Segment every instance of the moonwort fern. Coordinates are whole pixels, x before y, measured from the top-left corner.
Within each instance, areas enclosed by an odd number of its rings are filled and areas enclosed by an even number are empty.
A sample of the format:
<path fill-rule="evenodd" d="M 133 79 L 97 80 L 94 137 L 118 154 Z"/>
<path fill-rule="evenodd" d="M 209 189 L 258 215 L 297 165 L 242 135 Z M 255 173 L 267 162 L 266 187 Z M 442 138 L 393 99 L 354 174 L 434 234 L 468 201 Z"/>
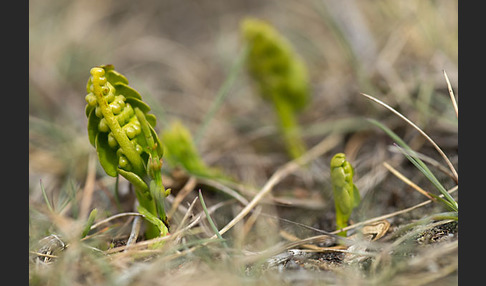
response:
<path fill-rule="evenodd" d="M 279 120 L 280 129 L 282 133 L 287 149 L 289 155 L 294 159 L 301 156 L 306 150 L 306 146 L 301 137 L 296 114 L 304 109 L 308 104 L 310 100 L 310 93 L 308 73 L 306 65 L 294 50 L 289 41 L 280 34 L 274 27 L 262 20 L 252 18 L 248 18 L 242 21 L 241 28 L 244 41 L 248 45 L 249 53 L 247 57 L 247 65 L 249 73 L 258 87 L 259 93 L 263 99 L 272 103 Z"/>
<path fill-rule="evenodd" d="M 331 168 L 331 177 L 336 213 L 336 224 L 338 229 L 346 228 L 349 219 L 353 209 L 359 205 L 361 199 L 360 194 L 357 188 L 353 183 L 354 169 L 347 159 L 344 153 L 337 153 L 331 160 L 330 166 Z M 346 237 L 346 231 L 343 231 L 337 234 Z"/>
<path fill-rule="evenodd" d="M 180 121 L 173 121 L 169 127 L 161 133 L 161 137 L 164 143 L 164 147 L 165 159 L 169 166 L 176 167 L 181 167 L 190 174 L 197 176 L 209 178 L 218 178 L 222 179 L 226 176 L 218 169 L 209 167 L 203 160 L 196 147 L 192 136 L 189 129 Z"/>
<path fill-rule="evenodd" d="M 168 234 L 168 223 L 164 208 L 164 199 L 168 194 L 162 183 L 161 174 L 163 147 L 154 129 L 156 118 L 154 114 L 149 114 L 150 108 L 147 104 L 143 102 L 140 94 L 128 84 L 126 77 L 114 70 L 114 65 L 102 65 L 91 69 L 91 75 L 87 83 L 86 108 L 86 115 L 88 119 L 88 134 L 90 143 L 96 148 L 100 164 L 108 175 L 114 177 L 121 175 L 131 182 L 135 189 L 136 196 L 139 203 L 139 211 L 152 214 L 151 221 L 155 216 L 163 222 L 155 224 L 148 219 L 145 232 L 146 239 Z"/>

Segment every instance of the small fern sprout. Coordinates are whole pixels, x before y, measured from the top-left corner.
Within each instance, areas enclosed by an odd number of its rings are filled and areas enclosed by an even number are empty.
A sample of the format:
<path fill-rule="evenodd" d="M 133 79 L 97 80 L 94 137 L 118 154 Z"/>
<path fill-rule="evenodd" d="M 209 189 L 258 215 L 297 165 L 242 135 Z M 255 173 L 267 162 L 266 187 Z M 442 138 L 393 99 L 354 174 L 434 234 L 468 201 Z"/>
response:
<path fill-rule="evenodd" d="M 359 192 L 353 182 L 354 170 L 351 164 L 347 161 L 344 153 L 337 153 L 331 160 L 330 166 L 331 168 L 331 177 L 336 213 L 336 223 L 338 230 L 347 227 L 352 210 L 358 206 L 361 200 Z M 342 231 L 337 234 L 346 237 L 346 231 Z"/>
<path fill-rule="evenodd" d="M 249 53 L 247 59 L 248 72 L 256 84 L 259 92 L 263 99 L 272 103 L 279 120 L 279 126 L 284 138 L 288 153 L 293 158 L 299 157 L 306 151 L 306 147 L 300 135 L 300 130 L 296 116 L 301 111 L 308 105 L 310 97 L 308 73 L 306 65 L 303 61 L 294 51 L 288 40 L 281 35 L 270 25 L 262 20 L 251 18 L 245 18 L 241 24 L 241 29 L 244 41 L 248 45 Z"/>
<path fill-rule="evenodd" d="M 225 178 L 225 177 L 220 170 L 207 166 L 200 156 L 194 143 L 194 141 L 189 129 L 179 121 L 175 121 L 171 123 L 170 127 L 162 132 L 161 137 L 164 143 L 164 153 L 168 164 L 173 167 L 181 167 L 191 174 L 202 177 L 217 178 Z"/>

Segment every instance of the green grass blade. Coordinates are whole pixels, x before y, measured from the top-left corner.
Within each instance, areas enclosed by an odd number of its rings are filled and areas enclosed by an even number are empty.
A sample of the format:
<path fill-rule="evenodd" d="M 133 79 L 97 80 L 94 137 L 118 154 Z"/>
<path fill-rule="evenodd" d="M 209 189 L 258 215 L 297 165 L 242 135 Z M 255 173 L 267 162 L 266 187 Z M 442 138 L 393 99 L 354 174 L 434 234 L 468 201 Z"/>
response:
<path fill-rule="evenodd" d="M 433 174 L 418 158 L 414 157 L 407 151 L 397 146 L 402 153 L 406 156 L 408 160 L 412 162 L 431 182 L 444 196 L 447 200 L 449 204 L 445 204 L 454 211 L 458 212 L 458 207 L 457 203 L 452 197 L 446 190 Z M 422 164 L 419 163 L 421 162 Z"/>
<path fill-rule="evenodd" d="M 368 119 L 369 122 L 375 125 L 384 131 L 388 135 L 398 144 L 397 146 L 399 149 L 407 158 L 409 160 L 419 169 L 440 192 L 446 199 L 447 203 L 445 203 L 446 206 L 457 212 L 458 210 L 458 205 L 456 201 L 452 197 L 442 185 L 435 176 L 426 165 L 425 163 L 416 156 L 413 155 L 414 152 L 400 137 L 387 127 L 381 123 L 373 119 Z M 398 147 L 399 144 L 402 148 Z"/>
<path fill-rule="evenodd" d="M 89 232 L 93 224 L 97 214 L 97 210 L 95 207 L 90 213 L 87 221 L 82 233 L 81 238 L 87 237 L 86 236 Z"/>
<path fill-rule="evenodd" d="M 204 133 L 210 122 L 228 94 L 229 89 L 232 87 L 235 80 L 244 63 L 248 53 L 248 48 L 245 46 L 238 56 L 235 62 L 231 68 L 228 76 L 219 90 L 217 95 L 212 105 L 206 114 L 199 128 L 195 137 L 195 143 L 198 144 L 201 138 Z"/>
<path fill-rule="evenodd" d="M 49 211 L 54 212 L 54 211 L 51 204 L 50 204 L 49 200 L 45 191 L 44 185 L 43 184 L 41 179 L 40 182 L 40 186 L 43 196 L 44 199 L 49 210 Z"/>
<path fill-rule="evenodd" d="M 205 203 L 202 194 L 201 190 L 199 188 L 199 198 L 205 214 L 210 225 L 213 230 L 218 238 L 222 240 L 222 244 L 226 247 L 228 247 L 225 241 L 222 237 L 212 219 L 208 211 Z"/>
<path fill-rule="evenodd" d="M 434 194 L 429 193 L 433 198 L 443 203 L 448 209 L 457 213 L 457 210 L 454 209 L 454 205 L 450 203 L 450 202 L 439 196 Z"/>
<path fill-rule="evenodd" d="M 56 208 L 59 212 L 61 211 L 71 203 L 71 211 L 73 218 L 78 218 L 79 212 L 79 203 L 77 199 L 76 198 L 77 188 L 75 185 L 75 181 L 71 179 L 70 179 L 68 183 L 70 185 L 65 187 L 65 192 L 67 197 L 58 203 Z"/>
<path fill-rule="evenodd" d="M 366 120 L 375 125 L 381 129 L 404 149 L 411 150 L 411 148 L 395 133 L 386 126 L 384 125 L 380 122 L 376 120 L 372 119 L 368 119 Z"/>

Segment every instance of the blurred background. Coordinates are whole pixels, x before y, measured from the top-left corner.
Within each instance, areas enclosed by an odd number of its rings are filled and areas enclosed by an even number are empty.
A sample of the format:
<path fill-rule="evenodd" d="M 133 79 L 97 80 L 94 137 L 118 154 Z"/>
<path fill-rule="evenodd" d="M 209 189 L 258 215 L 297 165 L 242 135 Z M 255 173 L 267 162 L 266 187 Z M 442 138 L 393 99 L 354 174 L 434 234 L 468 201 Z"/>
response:
<path fill-rule="evenodd" d="M 417 133 L 388 111 L 360 96 L 361 92 L 377 97 L 394 107 L 424 129 L 443 149 L 457 167 L 457 120 L 451 104 L 442 70 L 446 72 L 458 97 L 458 1 L 382 0 L 369 1 L 285 0 L 248 1 L 222 0 L 201 1 L 191 0 L 133 1 L 125 0 L 85 1 L 33 0 L 29 2 L 29 196 L 31 205 L 43 205 L 40 180 L 51 198 L 60 202 L 60 192 L 76 192 L 84 183 L 89 156 L 95 155 L 95 149 L 89 144 L 86 128 L 85 105 L 86 85 L 91 67 L 110 63 L 130 80 L 130 85 L 140 92 L 158 119 L 156 130 L 160 133 L 173 119 L 180 119 L 195 135 L 225 81 L 243 50 L 239 24 L 244 17 L 251 16 L 266 20 L 288 39 L 307 64 L 311 79 L 312 103 L 299 117 L 307 144 L 310 148 L 332 131 L 344 134 L 344 140 L 334 151 L 346 151 L 357 170 L 361 194 L 375 194 L 395 208 L 410 206 L 412 202 L 394 202 L 404 184 L 395 177 L 383 186 L 386 173 L 380 163 L 392 156 L 387 147 L 391 142 L 384 133 L 370 126 L 363 127 L 363 118 L 374 118 L 385 124 L 422 152 L 442 161 L 435 152 Z M 244 69 L 239 71 L 222 104 L 197 145 L 205 161 L 210 165 L 219 167 L 239 181 L 260 187 L 276 169 L 289 160 L 279 139 L 272 108 L 257 95 Z M 332 153 L 325 156 L 310 173 L 314 182 L 329 184 L 326 168 Z M 297 182 L 305 196 L 312 197 L 314 191 L 324 198 L 317 185 Z M 424 200 L 419 194 L 410 191 L 406 194 L 418 201 Z M 420 181 L 422 176 L 416 170 L 410 175 Z M 384 213 L 372 208 L 370 215 Z M 98 176 L 105 175 L 98 165 Z"/>

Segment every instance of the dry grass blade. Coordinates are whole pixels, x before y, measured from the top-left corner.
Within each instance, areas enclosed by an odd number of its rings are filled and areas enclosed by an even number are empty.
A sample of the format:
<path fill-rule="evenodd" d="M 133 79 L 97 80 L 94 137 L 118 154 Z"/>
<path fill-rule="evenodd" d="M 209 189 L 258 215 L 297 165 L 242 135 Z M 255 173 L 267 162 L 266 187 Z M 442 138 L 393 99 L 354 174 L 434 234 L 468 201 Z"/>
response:
<path fill-rule="evenodd" d="M 411 181 L 402 174 L 397 170 L 387 163 L 383 161 L 383 165 L 393 174 L 401 180 L 431 200 L 436 200 L 430 196 L 427 191 L 424 190 L 420 187 Z"/>
<path fill-rule="evenodd" d="M 323 242 L 333 238 L 333 236 L 324 234 L 325 235 L 318 235 L 285 243 L 281 243 L 271 247 L 259 252 L 249 252 L 240 262 L 246 263 L 250 263 L 264 259 L 278 254 L 286 250 L 307 245 L 311 245 Z M 317 248 L 314 250 L 323 251 L 341 251 L 336 248 L 331 248 L 323 247 L 318 249 Z M 350 240 L 341 237 L 340 240 L 345 243 L 350 243 Z"/>
<path fill-rule="evenodd" d="M 409 151 L 404 148 L 400 148 L 396 143 L 395 145 L 403 154 L 421 173 L 425 175 L 430 182 L 438 189 L 441 194 L 443 194 L 446 199 L 445 200 L 439 197 L 434 197 L 439 199 L 447 208 L 456 212 L 458 211 L 458 203 L 447 192 L 445 188 L 423 162 L 419 159 L 413 156 Z"/>
<path fill-rule="evenodd" d="M 456 115 L 457 118 L 458 116 L 458 108 L 456 100 L 454 94 L 453 90 L 448 77 L 444 69 L 443 72 L 445 79 L 447 83 L 448 91 L 453 105 Z"/>
<path fill-rule="evenodd" d="M 383 106 L 401 118 L 407 123 L 413 127 L 429 141 L 443 158 L 450 169 L 454 176 L 454 180 L 458 183 L 458 174 L 448 157 L 446 155 L 438 145 L 423 131 L 420 128 L 407 118 L 393 108 L 387 104 L 376 98 L 366 94 L 362 93 L 360 93 L 360 94 L 377 103 Z"/>
<path fill-rule="evenodd" d="M 245 208 L 224 227 L 218 232 L 222 235 L 230 229 L 247 215 L 258 203 L 265 195 L 269 193 L 276 184 L 286 176 L 295 171 L 302 165 L 303 165 L 315 158 L 325 153 L 334 147 L 340 140 L 341 136 L 337 135 L 330 135 L 315 146 L 302 156 L 289 162 L 278 169 L 270 178 L 259 192 Z M 211 239 L 217 239 L 216 234 Z"/>
<path fill-rule="evenodd" d="M 148 240 L 141 241 L 133 244 L 130 248 L 130 252 L 141 248 L 145 248 L 153 244 L 159 243 L 163 241 L 170 242 L 179 239 L 181 235 L 199 223 L 206 215 L 202 212 L 195 216 L 195 217 L 187 226 L 181 227 L 185 222 L 191 213 L 194 205 L 197 200 L 194 199 L 185 216 L 176 231 L 167 236 L 159 237 Z M 210 214 L 219 208 L 233 201 L 224 201 L 216 204 L 207 209 Z M 109 249 L 104 253 L 108 253 L 107 254 L 119 252 L 125 250 L 127 245 L 121 246 Z M 200 245 L 204 245 L 214 241 L 208 241 Z M 160 249 L 155 251 L 160 252 Z"/>
<path fill-rule="evenodd" d="M 167 214 L 168 221 L 169 220 L 170 220 L 180 204 L 187 195 L 193 190 L 196 185 L 197 181 L 195 177 L 191 176 L 187 182 L 179 192 L 173 201 L 172 204 L 171 208 Z"/>
<path fill-rule="evenodd" d="M 321 252 L 324 251 L 331 251 L 339 249 L 339 250 L 345 248 L 341 245 L 330 247 L 321 247 L 314 244 L 302 244 L 301 247 L 303 248 Z M 294 235 L 283 230 L 282 229 L 279 233 L 282 237 L 290 242 L 300 242 L 303 240 L 302 239 Z M 336 238 L 330 236 L 328 240 L 332 240 Z"/>
<path fill-rule="evenodd" d="M 94 190 L 95 179 L 96 175 L 96 163 L 97 159 L 92 153 L 89 157 L 88 170 L 87 176 L 80 208 L 80 215 L 78 215 L 82 218 L 87 218 L 89 211 L 89 207 L 91 203 Z"/>
<path fill-rule="evenodd" d="M 408 208 L 394 212 L 384 215 L 369 219 L 365 221 L 353 224 L 347 227 L 333 231 L 331 234 L 336 234 L 342 231 L 346 231 L 352 229 L 368 224 L 375 222 L 392 217 L 409 212 L 416 209 L 429 204 L 433 202 L 433 200 L 428 200 L 421 203 L 420 203 Z M 449 190 L 448 191 L 449 195 L 450 194 L 454 192 L 458 189 L 458 186 L 455 186 Z M 443 195 L 439 195 L 439 197 L 443 197 Z"/>
<path fill-rule="evenodd" d="M 262 206 L 257 206 L 254 212 L 253 212 L 245 223 L 242 230 L 242 237 L 244 237 L 248 234 L 260 215 L 261 215 Z"/>
<path fill-rule="evenodd" d="M 180 231 L 185 224 L 191 214 L 195 204 L 198 199 L 197 195 L 193 200 L 183 218 L 182 219 L 174 232 L 174 233 L 178 233 L 179 235 L 183 235 L 182 234 Z M 172 236 L 176 237 L 176 240 L 179 238 L 174 235 Z M 196 219 L 192 222 L 197 221 L 198 221 L 198 219 Z"/>
<path fill-rule="evenodd" d="M 127 249 L 126 247 L 125 251 L 127 251 L 132 244 L 136 242 L 137 237 L 138 237 L 142 221 L 141 220 L 139 216 L 136 216 L 133 222 L 132 229 L 130 235 L 126 244 Z"/>
<path fill-rule="evenodd" d="M 421 273 L 419 272 L 409 277 L 402 277 L 400 285 L 411 285 L 411 283 L 418 286 L 425 285 L 429 285 L 438 280 L 458 270 L 458 263 L 457 259 L 452 261 L 446 262 L 448 264 L 436 271 L 431 274 L 430 272 Z M 436 249 L 432 248 L 427 251 L 422 255 L 416 257 L 410 261 L 409 267 L 417 269 L 423 269 L 427 267 L 423 267 L 429 265 L 440 259 L 444 259 L 449 254 L 456 256 L 458 249 L 458 240 L 447 244 L 442 245 L 440 249 Z"/>
<path fill-rule="evenodd" d="M 115 253 L 123 251 L 129 247 L 130 247 L 130 251 L 134 251 L 140 249 L 140 248 L 144 248 L 152 244 L 157 243 L 164 241 L 167 241 L 174 238 L 171 235 L 169 236 L 158 237 L 153 239 L 141 241 L 133 244 L 129 246 L 125 245 L 120 246 L 108 249 L 104 252 L 107 254 Z"/>
<path fill-rule="evenodd" d="M 446 167 L 434 159 L 421 153 L 411 150 L 409 150 L 409 152 L 419 159 L 429 164 L 448 176 L 454 180 L 454 177 L 450 170 L 446 168 Z M 397 153 L 401 153 L 400 149 L 393 145 L 390 145 L 389 148 L 390 152 Z"/>
<path fill-rule="evenodd" d="M 124 213 L 120 213 L 109 217 L 94 224 L 89 228 L 92 230 L 115 219 L 127 216 L 143 216 L 139 213 L 135 212 L 128 212 Z"/>
<path fill-rule="evenodd" d="M 125 250 L 129 247 L 130 248 L 130 252 L 135 251 L 139 251 L 139 250 L 147 247 L 153 244 L 159 243 L 163 241 L 169 241 L 177 237 L 182 233 L 188 229 L 189 229 L 198 223 L 199 223 L 201 217 L 200 216 L 195 219 L 189 225 L 178 231 L 170 235 L 154 238 L 155 239 L 146 240 L 134 243 L 130 246 L 124 245 L 108 249 L 104 253 L 109 254 L 121 252 Z"/>
<path fill-rule="evenodd" d="M 234 198 L 240 202 L 241 204 L 246 205 L 249 203 L 247 199 L 241 195 L 235 190 L 221 183 L 216 180 L 208 178 L 198 178 L 198 182 L 208 185 L 215 188 L 224 193 Z"/>

